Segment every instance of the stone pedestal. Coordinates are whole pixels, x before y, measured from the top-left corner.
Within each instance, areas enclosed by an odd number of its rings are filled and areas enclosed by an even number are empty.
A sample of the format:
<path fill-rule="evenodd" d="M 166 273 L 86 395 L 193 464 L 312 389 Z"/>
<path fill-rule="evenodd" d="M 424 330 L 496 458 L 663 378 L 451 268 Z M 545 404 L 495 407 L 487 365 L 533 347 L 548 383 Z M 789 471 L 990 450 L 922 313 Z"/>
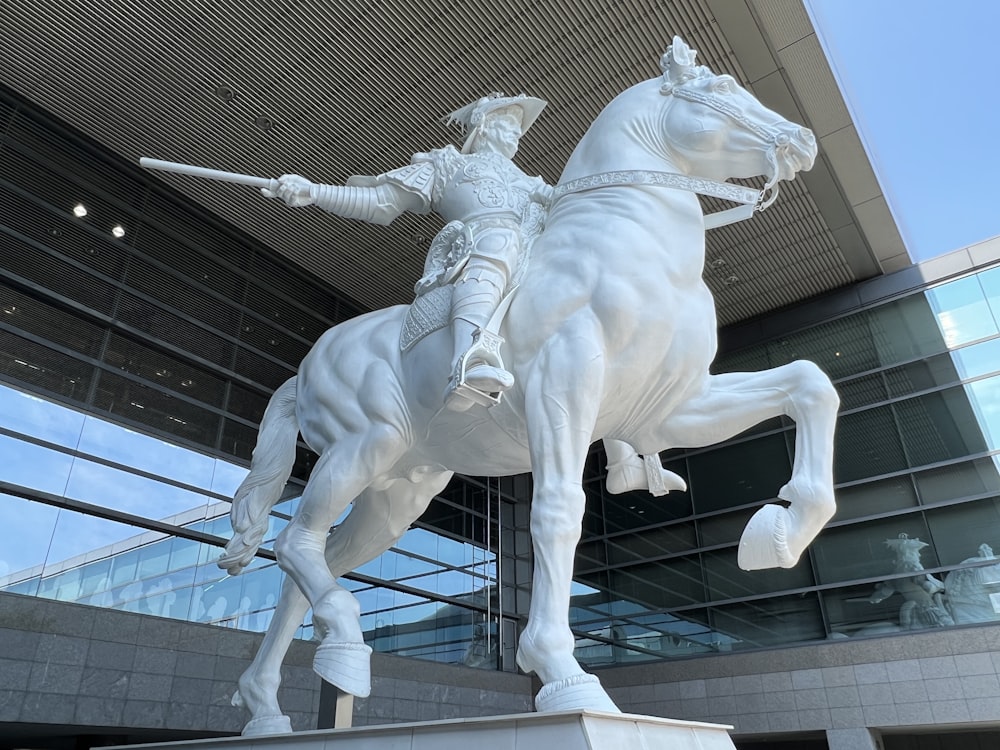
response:
<path fill-rule="evenodd" d="M 315 731 L 266 737 L 234 738 L 129 746 L 128 750 L 270 750 L 654 750 L 660 748 L 675 750 L 736 750 L 728 732 L 729 726 L 626 714 L 612 714 L 584 711 L 537 713 Z"/>

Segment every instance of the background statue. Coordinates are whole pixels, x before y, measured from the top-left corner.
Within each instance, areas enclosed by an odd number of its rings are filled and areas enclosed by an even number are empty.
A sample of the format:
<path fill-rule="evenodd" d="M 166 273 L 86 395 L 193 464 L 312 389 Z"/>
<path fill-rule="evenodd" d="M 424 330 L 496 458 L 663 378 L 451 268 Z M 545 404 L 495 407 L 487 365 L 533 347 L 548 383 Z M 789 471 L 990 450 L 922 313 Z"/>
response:
<path fill-rule="evenodd" d="M 947 603 L 955 622 L 961 624 L 1000 620 L 999 603 L 995 604 L 993 597 L 1000 594 L 1000 562 L 989 545 L 984 543 L 979 546 L 977 556 L 962 561 L 962 566 L 973 566 L 951 571 L 945 578 L 945 585 L 947 592 Z"/>
<path fill-rule="evenodd" d="M 547 217 L 499 329 L 502 360 L 513 381 L 482 382 L 488 390 L 504 385 L 503 397 L 488 407 L 476 402 L 463 411 L 443 408 L 442 387 L 455 370 L 456 341 L 445 320 L 415 341 L 407 335 L 411 306 L 399 306 L 354 318 L 326 332 L 303 361 L 296 376 L 277 389 L 265 413 L 250 473 L 236 495 L 232 512 L 234 535 L 220 564 L 235 575 L 252 559 L 293 463 L 297 433 L 320 455 L 295 516 L 276 541 L 275 554 L 287 577 L 271 627 L 235 696 L 253 715 L 245 734 L 290 730 L 276 700 L 281 658 L 308 606 L 320 639 L 313 667 L 323 678 L 354 696 L 369 694 L 369 649 L 363 641 L 357 600 L 335 580 L 393 545 L 455 473 L 500 476 L 532 471 L 534 478 L 530 525 L 534 555 L 532 600 L 516 656 L 521 669 L 537 674 L 543 686 L 534 700 L 537 710 L 617 710 L 595 676 L 587 674 L 573 656 L 575 641 L 568 618 L 574 557 L 586 500 L 580 481 L 590 445 L 596 439 L 623 441 L 648 457 L 666 448 L 712 445 L 778 414 L 798 422 L 792 478 L 778 493 L 788 505 L 764 505 L 751 520 L 739 544 L 739 562 L 744 568 L 791 567 L 833 513 L 832 448 L 838 397 L 828 379 L 813 363 L 797 362 L 760 373 L 708 374 L 716 346 L 714 304 L 702 277 L 705 226 L 698 191 L 766 208 L 775 197 L 777 183 L 811 167 L 817 150 L 813 134 L 765 108 L 731 78 L 695 64 L 695 53 L 676 37 L 661 61 L 662 75 L 624 91 L 599 115 L 570 158 L 553 194 Z M 379 211 L 444 209 L 431 187 L 428 202 L 409 189 L 393 188 L 389 175 L 335 191 L 367 187 L 342 204 L 324 188 L 285 179 L 272 192 L 287 199 L 301 196 L 361 217 L 363 196 L 394 195 Z M 525 99 L 520 116 L 502 111 L 508 132 L 485 137 L 515 139 L 530 118 Z M 767 177 L 764 194 L 721 181 L 759 175 Z M 502 167 L 524 196 L 535 195 L 530 179 Z M 490 287 L 505 284 L 503 270 L 491 271 Z M 352 510 L 332 534 L 329 527 L 352 502 Z M 517 242 L 512 225 L 496 242 Z M 420 158 L 405 169 L 422 170 Z"/>
<path fill-rule="evenodd" d="M 871 603 L 879 603 L 898 593 L 903 596 L 904 602 L 899 611 L 899 627 L 904 630 L 946 626 L 955 624 L 944 602 L 945 584 L 927 572 L 910 577 L 896 578 L 879 583 L 869 599 Z M 895 553 L 895 573 L 918 572 L 925 570 L 920 560 L 920 551 L 929 545 L 918 538 L 910 539 L 904 532 L 898 538 L 885 540 L 885 545 Z"/>

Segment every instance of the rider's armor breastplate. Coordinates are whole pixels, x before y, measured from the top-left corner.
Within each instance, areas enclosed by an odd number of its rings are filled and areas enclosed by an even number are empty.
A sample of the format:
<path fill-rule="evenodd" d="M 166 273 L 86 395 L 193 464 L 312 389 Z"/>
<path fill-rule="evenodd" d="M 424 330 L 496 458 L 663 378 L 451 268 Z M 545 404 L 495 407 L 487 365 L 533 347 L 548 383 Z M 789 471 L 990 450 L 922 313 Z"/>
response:
<path fill-rule="evenodd" d="M 527 176 L 508 159 L 498 154 L 484 153 L 465 155 L 442 189 L 437 207 L 438 213 L 446 220 L 460 220 L 469 224 L 478 219 L 494 217 L 509 217 L 520 220 L 524 214 L 537 179 Z"/>

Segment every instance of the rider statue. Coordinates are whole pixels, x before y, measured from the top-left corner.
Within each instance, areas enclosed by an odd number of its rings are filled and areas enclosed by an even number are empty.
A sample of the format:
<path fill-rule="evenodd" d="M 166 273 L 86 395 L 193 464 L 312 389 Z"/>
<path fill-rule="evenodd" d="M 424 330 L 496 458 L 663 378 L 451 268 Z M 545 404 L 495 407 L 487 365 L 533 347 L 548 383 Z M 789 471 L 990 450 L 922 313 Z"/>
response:
<path fill-rule="evenodd" d="M 503 393 L 513 385 L 513 376 L 485 355 L 466 359 L 464 382 L 460 377 L 460 361 L 473 344 L 474 335 L 486 326 L 502 299 L 521 250 L 521 224 L 532 201 L 546 205 L 552 189 L 539 177 L 529 177 L 512 162 L 520 137 L 528 130 L 546 104 L 542 100 L 526 96 L 508 97 L 497 94 L 481 99 L 451 114 L 448 119 L 469 130 L 461 151 L 451 145 L 414 155 L 409 165 L 372 178 L 351 178 L 346 186 L 314 185 L 296 176 L 281 177 L 276 195 L 294 206 L 314 204 L 339 216 L 386 225 L 404 212 L 437 212 L 446 222 L 461 222 L 468 247 L 464 266 L 455 274 L 451 318 L 453 337 L 452 374 L 445 392 L 445 403 L 451 410 L 467 410 L 474 402 L 464 395 L 462 385 L 487 394 Z"/>
<path fill-rule="evenodd" d="M 468 132 L 461 150 L 451 145 L 414 155 L 409 165 L 374 177 L 351 177 L 345 186 L 313 184 L 297 174 L 280 177 L 276 191 L 262 190 L 265 197 L 278 197 L 291 206 L 315 205 L 341 217 L 386 225 L 405 212 L 426 213 L 433 211 L 450 224 L 443 230 L 457 233 L 463 246 L 456 263 L 444 269 L 445 281 L 453 284 L 451 315 L 453 346 L 450 376 L 444 395 L 446 407 L 461 412 L 482 401 L 474 396 L 488 394 L 494 398 L 511 387 L 515 381 L 495 353 L 482 343 L 482 336 L 505 294 L 523 249 L 523 226 L 534 203 L 546 211 L 553 189 L 540 177 L 529 177 L 512 162 L 522 136 L 531 126 L 547 103 L 534 97 L 491 94 L 449 114 L 447 123 L 457 123 Z M 615 493 L 645 488 L 657 495 L 686 486 L 680 477 L 663 469 L 656 455 L 641 459 L 629 445 L 608 439 L 605 443 L 609 461 L 608 489 Z"/>

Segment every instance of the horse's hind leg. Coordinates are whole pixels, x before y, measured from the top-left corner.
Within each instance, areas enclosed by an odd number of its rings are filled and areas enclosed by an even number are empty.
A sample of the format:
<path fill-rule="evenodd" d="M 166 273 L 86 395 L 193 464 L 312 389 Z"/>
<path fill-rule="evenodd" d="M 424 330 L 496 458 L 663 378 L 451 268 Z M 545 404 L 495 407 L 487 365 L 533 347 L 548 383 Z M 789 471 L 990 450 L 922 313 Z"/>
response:
<path fill-rule="evenodd" d="M 668 418 L 661 433 L 670 447 L 697 447 L 711 445 L 734 436 L 754 425 L 774 416 L 787 415 L 796 422 L 795 452 L 791 479 L 778 493 L 779 498 L 790 503 L 788 508 L 773 504 L 763 506 L 751 519 L 742 536 L 738 556 L 739 566 L 747 570 L 794 566 L 806 547 L 816 536 L 835 511 L 833 488 L 833 441 L 839 397 L 826 375 L 813 362 L 797 361 L 774 369 L 751 373 L 730 373 L 710 377 L 708 392 L 679 406 Z"/>
<path fill-rule="evenodd" d="M 377 490 L 370 487 L 356 499 L 350 513 L 328 538 L 325 557 L 332 575 L 337 578 L 364 564 L 391 547 L 423 512 L 433 497 L 443 490 L 452 476 L 451 472 L 429 470 L 412 474 L 411 478 L 394 480 L 385 489 Z M 309 607 L 309 601 L 290 577 L 286 577 L 273 619 L 253 661 L 240 678 L 239 690 L 233 701 L 250 709 L 252 718 L 243 731 L 245 735 L 291 732 L 289 719 L 281 713 L 277 698 L 281 664 L 289 646 Z"/>
<path fill-rule="evenodd" d="M 330 527 L 349 502 L 376 480 L 384 477 L 407 448 L 404 439 L 391 426 L 370 425 L 363 435 L 352 434 L 340 438 L 325 451 L 314 468 L 294 518 L 276 540 L 275 551 L 279 564 L 305 595 L 312 607 L 314 629 L 322 639 L 313 662 L 314 670 L 323 678 L 346 692 L 363 697 L 370 692 L 370 648 L 364 644 L 359 618 L 360 607 L 356 599 L 336 581 L 328 566 L 324 553 Z"/>

